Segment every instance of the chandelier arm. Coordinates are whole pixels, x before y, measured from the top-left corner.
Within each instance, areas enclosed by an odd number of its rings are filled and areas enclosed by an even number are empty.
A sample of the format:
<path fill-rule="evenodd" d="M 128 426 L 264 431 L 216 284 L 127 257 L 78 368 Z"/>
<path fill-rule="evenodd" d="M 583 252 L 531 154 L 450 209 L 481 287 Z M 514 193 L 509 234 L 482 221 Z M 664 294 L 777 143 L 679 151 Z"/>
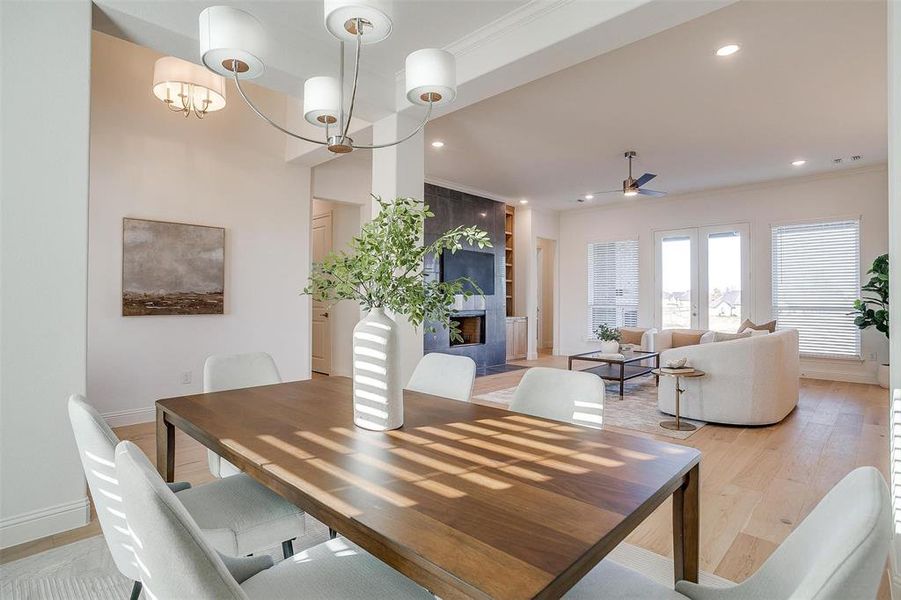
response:
<path fill-rule="evenodd" d="M 329 142 L 311 139 L 292 132 L 284 128 L 276 123 L 264 114 L 254 104 L 246 95 L 241 87 L 240 81 L 236 69 L 233 73 L 234 82 L 240 95 L 245 102 L 259 117 L 267 122 L 272 126 L 285 134 L 300 140 L 320 145 L 327 145 Z"/>
<path fill-rule="evenodd" d="M 361 49 L 362 29 L 360 19 L 356 18 L 356 47 L 354 69 L 352 90 L 349 108 L 343 130 L 343 137 L 347 137 L 354 109 L 355 99 L 358 81 Z M 343 112 L 343 105 L 341 109 Z"/>
<path fill-rule="evenodd" d="M 404 137 L 396 141 L 384 144 L 370 145 L 362 145 L 352 144 L 353 149 L 376 149 L 394 146 L 404 142 L 411 138 L 423 130 L 431 115 L 432 111 L 432 101 L 429 100 L 428 109 L 421 123 L 410 133 Z"/>

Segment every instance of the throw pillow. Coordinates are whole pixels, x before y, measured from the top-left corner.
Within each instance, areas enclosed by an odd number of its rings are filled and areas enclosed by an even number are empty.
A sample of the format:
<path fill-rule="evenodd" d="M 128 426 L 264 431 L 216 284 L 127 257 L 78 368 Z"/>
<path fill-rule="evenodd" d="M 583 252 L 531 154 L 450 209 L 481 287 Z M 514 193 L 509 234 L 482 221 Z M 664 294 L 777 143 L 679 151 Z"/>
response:
<path fill-rule="evenodd" d="M 700 344 L 712 343 L 716 341 L 715 338 L 715 333 L 717 332 L 711 331 L 706 331 L 701 337 L 699 341 Z"/>
<path fill-rule="evenodd" d="M 766 335 L 770 334 L 771 332 L 767 330 L 759 330 L 751 329 L 750 332 L 752 337 L 754 337 Z"/>
<path fill-rule="evenodd" d="M 714 337 L 714 342 L 720 342 L 733 340 L 752 337 L 752 331 L 749 330 L 744 332 L 735 334 L 720 332 L 715 332 Z"/>
<path fill-rule="evenodd" d="M 623 328 L 620 329 L 621 339 L 621 344 L 629 344 L 639 346 L 641 346 L 643 333 L 647 330 L 641 329 L 627 329 Z"/>
<path fill-rule="evenodd" d="M 757 330 L 765 330 L 771 333 L 775 332 L 776 328 L 776 320 L 761 324 L 754 324 L 750 319 L 746 319 L 740 326 L 737 333 L 741 333 L 748 329 Z"/>
<path fill-rule="evenodd" d="M 671 347 L 675 348 L 700 344 L 699 343 L 702 335 L 701 331 L 697 333 L 680 331 L 672 331 L 672 340 Z"/>

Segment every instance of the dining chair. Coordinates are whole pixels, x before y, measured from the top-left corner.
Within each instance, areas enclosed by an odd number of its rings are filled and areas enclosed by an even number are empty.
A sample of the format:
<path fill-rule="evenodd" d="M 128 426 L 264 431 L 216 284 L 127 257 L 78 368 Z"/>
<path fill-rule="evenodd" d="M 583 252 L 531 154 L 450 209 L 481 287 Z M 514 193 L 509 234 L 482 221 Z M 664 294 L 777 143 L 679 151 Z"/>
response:
<path fill-rule="evenodd" d="M 541 367 L 535 367 L 526 371 L 515 391 L 510 408 L 513 411 L 545 418 L 598 428 L 602 426 L 605 389 L 603 381 L 595 375 L 583 372 Z"/>
<path fill-rule="evenodd" d="M 437 353 L 430 353 L 423 356 L 418 363 L 409 381 L 407 389 L 419 392 L 462 401 L 470 401 L 476 369 L 476 363 L 469 357 Z"/>
<path fill-rule="evenodd" d="M 203 372 L 203 392 L 207 393 L 281 383 L 281 378 L 275 362 L 269 354 L 264 352 L 226 355 L 211 355 L 205 360 Z M 212 451 L 208 449 L 208 461 L 210 472 L 217 477 L 228 477 L 242 473 L 238 468 Z"/>
<path fill-rule="evenodd" d="M 193 487 L 187 483 L 167 484 L 186 510 L 193 515 L 211 545 L 226 554 L 236 556 L 258 552 L 281 544 L 285 558 L 293 554 L 292 540 L 305 532 L 304 512 L 244 474 Z M 140 572 L 136 563 L 123 505 L 121 487 L 115 472 L 114 455 L 119 439 L 93 407 L 81 396 L 72 394 L 68 401 L 68 411 L 80 457 L 100 526 L 116 566 L 122 574 L 135 582 L 132 598 L 137 598 L 140 593 Z"/>
<path fill-rule="evenodd" d="M 851 472 L 832 488 L 812 511 L 770 556 L 756 572 L 742 582 L 730 587 L 709 587 L 685 581 L 676 582 L 675 590 L 652 582 L 636 572 L 607 560 L 603 561 L 565 595 L 568 600 L 584 600 L 600 598 L 632 598 L 710 600 L 842 600 L 875 598 L 885 569 L 893 530 L 889 489 L 880 472 L 875 467 L 861 467 Z"/>
<path fill-rule="evenodd" d="M 370 600 L 380 598 L 428 600 L 433 598 L 428 592 L 401 574 L 342 538 L 328 541 L 298 553 L 274 566 L 270 557 L 256 557 L 248 559 L 224 557 L 210 544 L 191 514 L 164 483 L 141 450 L 126 440 L 117 446 L 115 454 L 116 472 L 135 555 L 141 567 L 140 578 L 150 597 L 162 600 L 189 598 L 217 600 L 228 599 L 288 598 L 301 599 L 338 598 L 349 600 Z"/>

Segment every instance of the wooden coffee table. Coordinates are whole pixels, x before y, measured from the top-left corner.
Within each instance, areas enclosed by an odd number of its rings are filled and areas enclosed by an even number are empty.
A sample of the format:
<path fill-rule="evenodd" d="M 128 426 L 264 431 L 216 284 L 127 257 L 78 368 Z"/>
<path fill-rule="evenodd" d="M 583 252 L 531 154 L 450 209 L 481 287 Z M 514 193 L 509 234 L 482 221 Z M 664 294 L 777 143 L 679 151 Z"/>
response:
<path fill-rule="evenodd" d="M 659 367 L 660 354 L 657 352 L 637 350 L 624 350 L 617 355 L 613 355 L 596 351 L 572 355 L 568 356 L 568 369 L 573 370 L 573 361 L 582 361 L 598 363 L 603 363 L 599 366 L 579 370 L 595 374 L 605 380 L 619 381 L 619 396 L 623 398 L 625 381 L 651 373 Z M 654 366 L 639 363 L 652 358 L 655 362 Z M 655 376 L 655 383 L 659 383 L 659 377 Z"/>

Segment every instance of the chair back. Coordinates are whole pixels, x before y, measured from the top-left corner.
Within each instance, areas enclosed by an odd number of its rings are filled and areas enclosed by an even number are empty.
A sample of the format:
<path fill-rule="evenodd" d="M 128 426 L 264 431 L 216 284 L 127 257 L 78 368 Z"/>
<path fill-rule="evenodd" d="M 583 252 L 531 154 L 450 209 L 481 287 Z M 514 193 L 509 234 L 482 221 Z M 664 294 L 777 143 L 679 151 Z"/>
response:
<path fill-rule="evenodd" d="M 211 355 L 205 360 L 203 375 L 203 391 L 207 393 L 267 385 L 281 383 L 281 378 L 274 360 L 268 353 L 259 352 L 230 355 Z M 209 471 L 216 477 L 227 477 L 241 473 L 239 469 L 213 452 L 207 450 Z"/>
<path fill-rule="evenodd" d="M 470 401 L 476 369 L 476 363 L 469 357 L 436 353 L 430 353 L 423 356 L 419 362 L 407 386 L 409 390 L 462 401 Z"/>
<path fill-rule="evenodd" d="M 71 395 L 68 400 L 68 412 L 82 465 L 103 534 L 116 566 L 125 577 L 134 580 L 139 580 L 139 573 L 125 516 L 121 491 L 115 468 L 115 449 L 119 440 L 101 416 L 79 395 Z"/>
<path fill-rule="evenodd" d="M 757 572 L 740 584 L 741 597 L 782 599 L 801 598 L 816 600 L 842 600 L 852 598 L 875 598 L 885 568 L 893 531 L 891 515 L 889 490 L 880 472 L 875 467 L 862 467 L 853 471 L 840 481 L 773 553 Z"/>
<path fill-rule="evenodd" d="M 602 380 L 594 374 L 552 368 L 534 367 L 526 372 L 515 391 L 511 406 L 511 410 L 525 414 L 597 428 L 602 427 L 605 388 Z"/>
<path fill-rule="evenodd" d="M 203 378 L 203 390 L 206 393 L 281 383 L 281 378 L 275 363 L 271 356 L 264 352 L 227 355 L 212 355 L 207 358 L 204 365 Z"/>
<path fill-rule="evenodd" d="M 217 600 L 222 599 L 247 599 L 246 595 L 229 572 L 215 551 L 204 538 L 197 524 L 161 478 L 142 451 L 133 443 L 126 441 L 117 446 L 115 454 L 116 471 L 120 484 L 136 555 L 140 568 L 140 575 L 147 597 L 162 600 L 189 598 Z"/>

